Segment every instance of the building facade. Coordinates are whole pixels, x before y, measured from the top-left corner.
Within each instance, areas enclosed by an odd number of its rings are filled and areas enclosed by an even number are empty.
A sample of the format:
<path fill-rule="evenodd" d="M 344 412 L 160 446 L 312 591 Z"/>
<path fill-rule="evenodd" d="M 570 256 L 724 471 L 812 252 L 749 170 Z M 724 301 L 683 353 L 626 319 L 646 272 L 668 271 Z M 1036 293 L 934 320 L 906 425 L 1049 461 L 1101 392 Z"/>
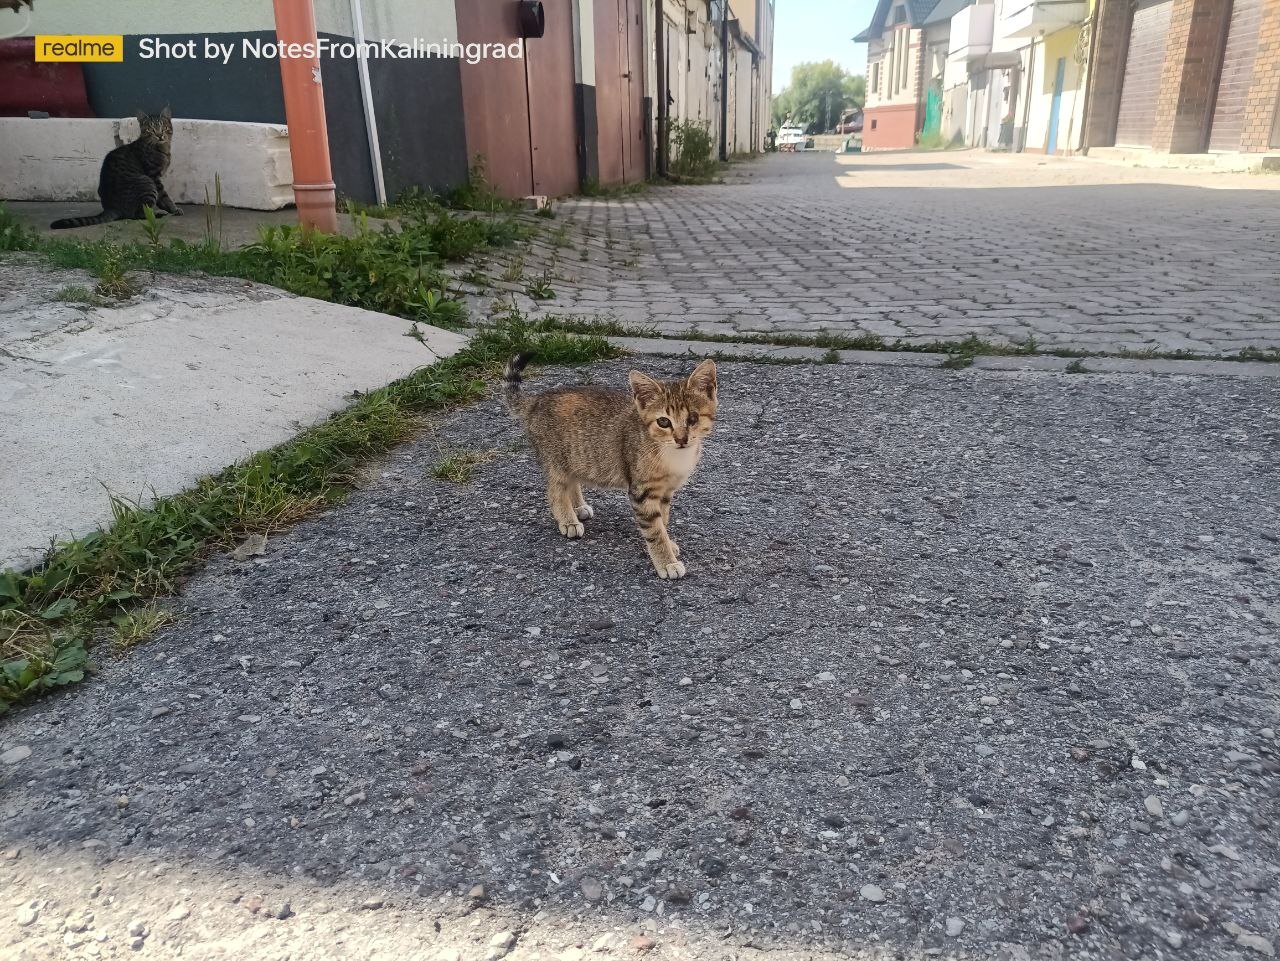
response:
<path fill-rule="evenodd" d="M 1274 0 L 1099 0 L 1092 81 L 1089 93 L 1085 138 L 1089 147 L 1121 147 L 1170 154 L 1207 153 L 1258 154 L 1280 150 L 1280 4 Z"/>
<path fill-rule="evenodd" d="M 365 201 L 391 200 L 407 189 L 446 190 L 464 183 L 478 160 L 490 182 L 505 196 L 564 195 L 591 183 L 611 185 L 642 181 L 656 169 L 658 96 L 673 115 L 708 125 L 718 137 L 732 99 L 733 153 L 761 150 L 768 111 L 774 0 L 542 0 L 546 28 L 536 37 L 522 24 L 518 0 L 313 0 L 319 36 L 337 50 L 344 44 L 418 40 L 436 47 L 433 55 L 410 57 L 322 55 L 321 72 L 333 176 L 341 195 Z M 200 123 L 204 168 L 217 168 L 220 144 L 261 139 L 288 148 L 279 64 L 273 57 L 245 55 L 243 45 L 275 41 L 272 6 L 260 0 L 230 0 L 201 4 L 156 1 L 109 5 L 92 0 L 36 3 L 20 36 L 0 43 L 0 121 L 9 133 L 0 137 L 0 150 L 27 151 L 0 169 L 53 162 L 82 128 L 85 161 L 99 155 L 103 136 L 121 137 L 120 118 L 169 106 L 176 118 L 175 157 L 198 148 L 183 142 Z M 124 62 L 76 64 L 61 72 L 32 70 L 32 35 L 124 34 Z M 41 145 L 55 126 L 40 128 L 32 113 L 61 117 L 57 145 Z M 148 45 L 183 50 L 194 41 L 198 56 L 147 56 Z M 202 55 L 210 42 L 234 51 L 225 62 Z M 726 44 L 732 61 L 732 92 L 725 85 Z M 280 191 L 257 190 L 246 195 L 276 196 Z"/>
<path fill-rule="evenodd" d="M 863 141 L 863 150 L 905 149 L 914 146 L 923 129 L 927 94 L 927 68 L 924 20 L 936 5 L 935 0 L 879 0 L 871 24 L 855 39 L 868 45 Z"/>

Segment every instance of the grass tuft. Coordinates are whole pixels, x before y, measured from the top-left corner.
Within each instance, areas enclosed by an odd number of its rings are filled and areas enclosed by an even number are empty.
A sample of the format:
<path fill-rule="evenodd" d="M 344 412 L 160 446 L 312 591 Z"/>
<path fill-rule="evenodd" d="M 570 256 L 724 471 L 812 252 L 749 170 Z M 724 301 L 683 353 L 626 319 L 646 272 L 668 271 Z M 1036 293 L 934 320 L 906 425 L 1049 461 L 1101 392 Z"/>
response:
<path fill-rule="evenodd" d="M 154 604 L 148 604 L 123 612 L 112 619 L 113 637 L 113 647 L 117 653 L 127 652 L 150 637 L 163 626 L 176 619 L 176 615 L 171 611 Z"/>
<path fill-rule="evenodd" d="M 480 451 L 456 451 L 447 455 L 434 465 L 431 472 L 434 477 L 461 485 L 469 481 L 477 467 L 491 462 L 497 455 L 496 448 Z"/>

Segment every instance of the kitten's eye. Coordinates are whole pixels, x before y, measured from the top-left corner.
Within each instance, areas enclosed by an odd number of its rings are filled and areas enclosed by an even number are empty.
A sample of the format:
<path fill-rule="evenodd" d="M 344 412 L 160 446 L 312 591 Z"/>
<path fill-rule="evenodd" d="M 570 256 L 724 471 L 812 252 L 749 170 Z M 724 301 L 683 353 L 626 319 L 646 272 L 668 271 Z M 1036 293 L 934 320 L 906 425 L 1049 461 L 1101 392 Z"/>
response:
<path fill-rule="evenodd" d="M 699 417 L 697 413 L 690 413 L 688 419 L 688 424 L 693 425 L 698 423 Z"/>
<path fill-rule="evenodd" d="M 657 418 L 657 423 L 660 427 L 668 429 L 672 427 L 672 422 L 666 416 Z"/>

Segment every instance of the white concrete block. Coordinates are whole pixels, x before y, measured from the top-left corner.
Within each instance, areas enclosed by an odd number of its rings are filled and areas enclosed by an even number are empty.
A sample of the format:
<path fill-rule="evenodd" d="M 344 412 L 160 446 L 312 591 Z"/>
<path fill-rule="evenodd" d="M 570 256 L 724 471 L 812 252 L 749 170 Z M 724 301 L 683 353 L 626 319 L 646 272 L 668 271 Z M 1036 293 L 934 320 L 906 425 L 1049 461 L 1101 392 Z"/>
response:
<path fill-rule="evenodd" d="M 215 182 L 220 176 L 222 201 L 225 206 L 264 210 L 277 209 L 293 203 L 292 174 L 287 128 L 281 125 L 181 119 L 175 119 L 172 165 L 163 182 L 177 203 L 201 204 L 215 196 Z M 0 118 L 0 187 L 6 200 L 95 201 L 102 159 L 114 147 L 138 137 L 137 119 L 60 119 Z"/>

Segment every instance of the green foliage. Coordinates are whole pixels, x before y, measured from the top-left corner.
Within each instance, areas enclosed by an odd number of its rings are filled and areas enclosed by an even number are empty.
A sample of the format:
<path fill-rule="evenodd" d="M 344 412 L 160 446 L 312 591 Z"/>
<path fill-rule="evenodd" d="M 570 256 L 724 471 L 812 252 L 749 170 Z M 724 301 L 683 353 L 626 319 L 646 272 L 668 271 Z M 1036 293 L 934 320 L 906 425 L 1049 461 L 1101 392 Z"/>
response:
<path fill-rule="evenodd" d="M 668 129 L 669 159 L 668 170 L 673 179 L 688 180 L 706 180 L 715 173 L 717 165 L 709 125 L 689 120 L 679 120 L 670 123 Z"/>
<path fill-rule="evenodd" d="M 476 467 L 492 461 L 497 453 L 495 449 L 480 451 L 456 451 L 444 457 L 432 467 L 431 474 L 439 479 L 450 481 L 457 484 L 465 484 L 471 479 Z"/>
<path fill-rule="evenodd" d="M 88 287 L 81 285 L 66 285 L 55 293 L 51 299 L 56 302 L 75 304 L 80 304 L 88 306 L 104 306 L 107 302 L 100 296 Z"/>
<path fill-rule="evenodd" d="M 95 632 L 110 629 L 118 644 L 133 644 L 160 626 L 168 615 L 154 606 L 207 552 L 231 547 L 248 534 L 279 530 L 321 507 L 341 500 L 353 486 L 359 466 L 413 432 L 427 413 L 482 397 L 512 354 L 528 350 L 538 363 L 582 363 L 619 355 L 620 351 L 602 338 L 542 332 L 514 313 L 481 332 L 461 352 L 358 399 L 352 406 L 283 444 L 198 482 L 192 489 L 145 505 L 116 498 L 112 500 L 113 523 L 85 537 L 55 545 L 33 571 L 0 571 L 0 711 L 33 694 L 82 679 L 87 662 L 87 646 Z"/>
<path fill-rule="evenodd" d="M 385 222 L 374 230 L 364 214 L 357 215 L 354 235 L 329 235 L 292 226 L 265 227 L 256 243 L 237 250 L 222 250 L 219 226 L 210 222 L 207 240 L 196 245 L 178 239 L 163 244 L 154 215 L 144 223 L 148 242 L 137 243 L 37 237 L 0 205 L 0 244 L 6 249 L 43 252 L 58 266 L 89 270 L 98 278 L 97 295 L 121 301 L 141 291 L 130 272 L 140 270 L 242 277 L 276 286 L 298 294 L 369 309 L 441 326 L 458 326 L 463 322 L 462 306 L 447 295 L 442 262 L 462 260 L 485 248 L 510 245 L 523 237 L 527 231 L 509 217 L 451 212 L 424 195 L 410 196 L 395 222 Z"/>
<path fill-rule="evenodd" d="M 149 244 L 153 247 L 159 247 L 164 228 L 164 224 L 157 216 L 155 209 L 150 206 L 144 206 L 143 211 L 144 217 L 143 230 Z"/>
<path fill-rule="evenodd" d="M 774 96 L 772 104 L 772 122 L 775 129 L 788 119 L 805 127 L 808 133 L 820 133 L 833 130 L 845 110 L 863 107 L 865 100 L 865 77 L 850 74 L 832 60 L 799 64 L 794 67 L 789 85 Z"/>
<path fill-rule="evenodd" d="M 129 266 L 131 262 L 130 252 L 122 245 L 111 243 L 103 243 L 99 259 L 90 268 L 99 279 L 94 291 L 102 297 L 117 300 L 126 300 L 140 293 L 142 289 L 129 272 Z"/>
<path fill-rule="evenodd" d="M 551 277 L 549 273 L 545 273 L 527 286 L 527 292 L 529 296 L 536 300 L 545 300 L 554 299 L 555 293 L 551 283 Z"/>
<path fill-rule="evenodd" d="M 0 202 L 0 251 L 21 251 L 34 250 L 38 245 L 38 237 Z"/>

